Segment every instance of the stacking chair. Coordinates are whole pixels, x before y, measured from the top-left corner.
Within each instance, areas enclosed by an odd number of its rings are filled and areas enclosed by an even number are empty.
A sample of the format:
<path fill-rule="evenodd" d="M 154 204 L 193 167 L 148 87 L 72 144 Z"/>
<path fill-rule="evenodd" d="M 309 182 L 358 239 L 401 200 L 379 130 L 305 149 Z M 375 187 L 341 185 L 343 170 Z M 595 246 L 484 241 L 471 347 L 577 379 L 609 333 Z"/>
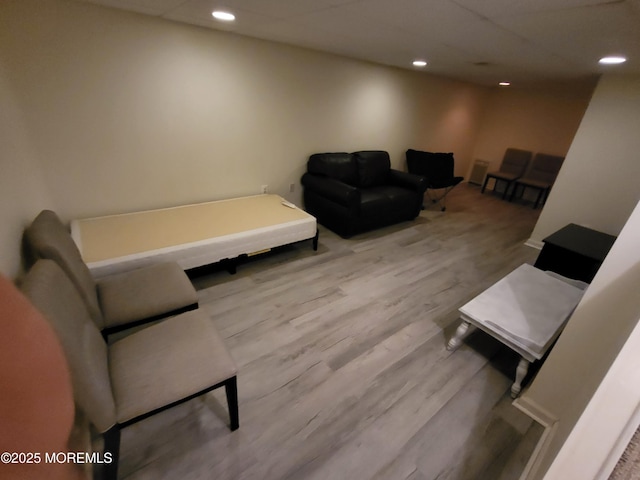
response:
<path fill-rule="evenodd" d="M 160 263 L 128 272 L 108 276 L 96 281 L 92 276 L 68 230 L 53 211 L 43 210 L 23 233 L 26 252 L 30 265 L 40 258 L 55 260 L 75 285 L 96 324 L 106 337 L 112 333 L 151 321 L 197 308 L 198 304 L 197 294 L 188 277 L 176 262 Z"/>
<path fill-rule="evenodd" d="M 549 192 L 556 179 L 560 169 L 564 161 L 564 157 L 551 155 L 542 153 L 537 153 L 534 158 L 530 169 L 523 177 L 516 180 L 513 190 L 510 197 L 510 202 L 514 197 L 519 187 L 522 187 L 521 197 L 527 188 L 537 190 L 538 194 L 533 209 L 537 208 L 541 200 L 545 202 Z"/>
<path fill-rule="evenodd" d="M 426 179 L 426 196 L 434 203 L 439 203 L 442 211 L 446 210 L 445 200 L 449 192 L 463 180 L 463 177 L 458 176 L 454 176 L 454 160 L 453 153 L 435 153 L 408 149 L 406 153 L 407 168 L 410 173 L 422 176 Z M 439 194 L 437 193 L 431 194 L 429 190 L 440 190 Z"/>
<path fill-rule="evenodd" d="M 508 148 L 505 152 L 503 159 L 498 171 L 492 171 L 487 173 L 480 193 L 484 193 L 488 182 L 490 178 L 494 178 L 494 191 L 501 180 L 506 183 L 502 198 L 506 199 L 509 190 L 514 181 L 523 176 L 530 161 L 532 156 L 532 152 L 513 148 Z"/>
<path fill-rule="evenodd" d="M 28 272 L 20 289 L 51 324 L 59 340 L 69 365 L 75 402 L 98 432 L 104 434 L 104 453 L 111 453 L 112 463 L 105 462 L 105 477 L 111 480 L 117 478 L 121 429 L 155 414 L 220 387 L 225 387 L 232 432 L 239 427 L 236 366 L 211 320 L 201 309 L 187 312 L 147 327 L 108 345 L 102 337 L 78 291 L 58 264 L 51 260 L 39 260 Z"/>

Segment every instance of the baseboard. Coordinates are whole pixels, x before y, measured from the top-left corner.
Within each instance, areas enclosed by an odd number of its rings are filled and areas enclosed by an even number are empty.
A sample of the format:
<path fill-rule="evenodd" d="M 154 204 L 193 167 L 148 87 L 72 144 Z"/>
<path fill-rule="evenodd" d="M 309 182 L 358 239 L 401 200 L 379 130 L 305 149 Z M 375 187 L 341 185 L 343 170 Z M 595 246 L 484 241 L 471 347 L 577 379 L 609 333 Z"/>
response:
<path fill-rule="evenodd" d="M 539 470 L 543 460 L 547 452 L 551 441 L 557 431 L 558 421 L 556 417 L 547 410 L 526 396 L 522 396 L 513 401 L 513 405 L 525 414 L 544 427 L 544 430 L 519 479 L 520 480 L 531 480 L 538 477 Z"/>
<path fill-rule="evenodd" d="M 550 412 L 525 395 L 520 396 L 513 401 L 512 405 L 531 418 L 545 427 L 545 428 L 557 423 L 558 419 Z"/>
<path fill-rule="evenodd" d="M 525 243 L 525 245 L 533 248 L 539 250 L 541 250 L 544 245 L 543 241 L 534 240 L 530 237 Z"/>

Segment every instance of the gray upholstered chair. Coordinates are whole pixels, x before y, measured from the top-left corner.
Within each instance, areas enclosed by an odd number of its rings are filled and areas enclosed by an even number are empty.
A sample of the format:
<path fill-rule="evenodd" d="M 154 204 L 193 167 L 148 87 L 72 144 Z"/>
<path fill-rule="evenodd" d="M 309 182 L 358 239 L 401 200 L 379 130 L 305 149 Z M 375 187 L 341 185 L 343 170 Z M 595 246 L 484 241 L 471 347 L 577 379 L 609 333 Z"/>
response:
<path fill-rule="evenodd" d="M 532 152 L 514 148 L 507 148 L 504 155 L 503 160 L 498 171 L 491 171 L 487 173 L 480 193 L 484 193 L 488 182 L 491 177 L 495 180 L 494 187 L 495 191 L 499 181 L 502 181 L 506 183 L 502 198 L 506 198 L 509 190 L 514 181 L 523 176 L 532 157 Z"/>
<path fill-rule="evenodd" d="M 537 208 L 541 200 L 545 201 L 556 179 L 560 169 L 564 161 L 564 157 L 551 155 L 542 153 L 537 153 L 534 158 L 530 170 L 521 178 L 517 179 L 510 197 L 510 202 L 514 197 L 520 186 L 522 189 L 521 196 L 527 188 L 537 190 L 538 194 L 533 209 Z"/>
<path fill-rule="evenodd" d="M 38 259 L 50 259 L 56 261 L 75 285 L 96 324 L 100 329 L 105 337 L 111 333 L 154 320 L 197 308 L 198 304 L 197 294 L 188 277 L 176 262 L 160 263 L 128 272 L 108 276 L 96 281 L 92 276 L 68 230 L 53 211 L 43 210 L 25 231 L 24 235 L 26 254 L 31 264 Z"/>
<path fill-rule="evenodd" d="M 120 430 L 149 416 L 222 386 L 226 389 L 231 431 L 239 427 L 236 366 L 210 318 L 199 309 L 181 314 L 145 328 L 108 345 L 100 334 L 77 290 L 57 263 L 51 260 L 39 260 L 29 271 L 21 287 L 26 296 L 51 324 L 59 339 L 66 356 L 70 369 L 75 401 L 98 431 L 105 436 L 105 452 L 111 452 L 113 462 L 106 465 L 107 478 L 117 478 L 120 437 Z"/>

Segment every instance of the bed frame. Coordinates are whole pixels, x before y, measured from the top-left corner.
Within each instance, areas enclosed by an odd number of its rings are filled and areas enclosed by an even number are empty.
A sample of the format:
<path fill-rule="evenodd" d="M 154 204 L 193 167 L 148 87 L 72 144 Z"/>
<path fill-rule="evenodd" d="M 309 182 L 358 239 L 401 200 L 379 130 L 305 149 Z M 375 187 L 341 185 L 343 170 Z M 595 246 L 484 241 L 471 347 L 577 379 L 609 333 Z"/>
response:
<path fill-rule="evenodd" d="M 318 233 L 316 218 L 276 195 L 260 195 L 123 214 L 73 220 L 71 224 L 71 234 L 92 274 L 97 278 L 107 275 L 126 271 L 162 261 L 175 261 L 185 270 L 224 261 L 231 272 L 235 272 L 237 258 L 264 252 L 273 248 L 313 238 L 313 248 L 317 251 Z"/>

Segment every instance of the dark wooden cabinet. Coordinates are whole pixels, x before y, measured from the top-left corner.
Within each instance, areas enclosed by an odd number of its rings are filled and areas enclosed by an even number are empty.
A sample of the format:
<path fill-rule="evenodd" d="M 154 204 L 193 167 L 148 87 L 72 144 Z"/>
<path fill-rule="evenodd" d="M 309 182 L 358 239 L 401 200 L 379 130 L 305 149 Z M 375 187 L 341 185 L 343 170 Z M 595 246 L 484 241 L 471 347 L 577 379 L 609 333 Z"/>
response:
<path fill-rule="evenodd" d="M 544 245 L 536 261 L 534 266 L 540 269 L 552 271 L 564 276 L 590 283 L 610 250 L 617 237 L 574 224 L 569 224 L 543 240 Z"/>

